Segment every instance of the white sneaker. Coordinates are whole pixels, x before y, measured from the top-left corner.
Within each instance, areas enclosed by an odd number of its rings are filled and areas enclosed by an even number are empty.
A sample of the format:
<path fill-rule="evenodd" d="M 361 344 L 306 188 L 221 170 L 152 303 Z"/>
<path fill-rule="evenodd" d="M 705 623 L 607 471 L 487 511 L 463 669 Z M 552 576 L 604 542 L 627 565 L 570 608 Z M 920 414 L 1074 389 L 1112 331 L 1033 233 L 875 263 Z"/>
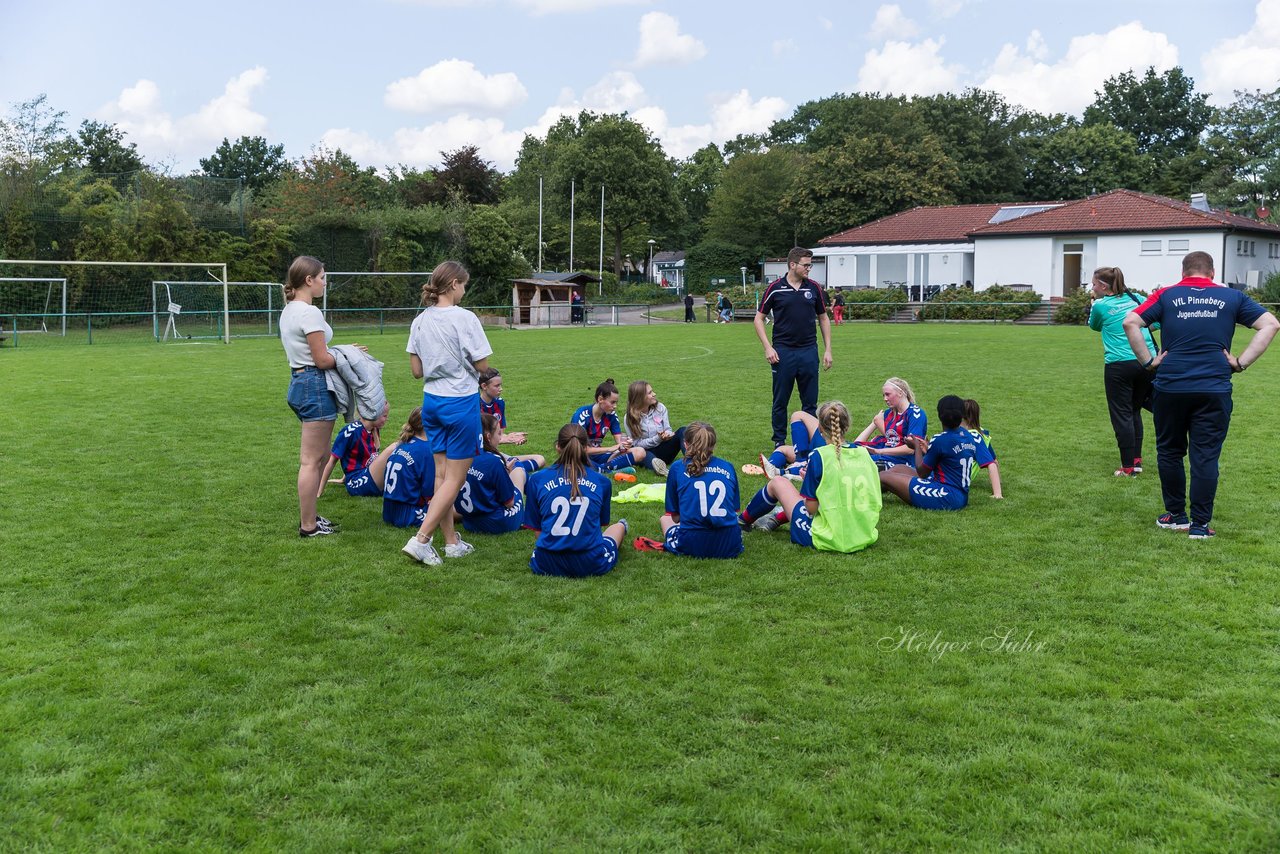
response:
<path fill-rule="evenodd" d="M 474 547 L 461 539 L 459 534 L 457 542 L 452 544 L 446 544 L 443 555 L 447 558 L 458 558 L 466 556 L 474 551 Z"/>
<path fill-rule="evenodd" d="M 781 472 L 779 468 L 771 462 L 768 455 L 762 453 L 760 456 L 761 465 L 767 477 L 772 478 L 779 476 Z"/>
<path fill-rule="evenodd" d="M 668 474 L 669 470 L 667 463 L 663 460 L 655 456 L 652 461 L 652 470 L 658 475 L 665 478 Z"/>
<path fill-rule="evenodd" d="M 435 566 L 441 565 L 443 561 L 430 542 L 424 543 L 418 541 L 416 535 L 411 537 L 401 551 L 414 559 L 428 565 Z"/>

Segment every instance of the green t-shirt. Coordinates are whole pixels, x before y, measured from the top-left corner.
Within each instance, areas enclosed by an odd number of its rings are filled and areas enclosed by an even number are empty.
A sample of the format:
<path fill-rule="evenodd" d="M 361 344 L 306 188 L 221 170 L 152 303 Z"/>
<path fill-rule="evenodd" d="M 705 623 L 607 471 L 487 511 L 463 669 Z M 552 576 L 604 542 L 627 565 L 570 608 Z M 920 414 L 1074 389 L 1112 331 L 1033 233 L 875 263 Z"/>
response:
<path fill-rule="evenodd" d="M 883 501 L 878 471 L 865 448 L 843 446 L 838 460 L 835 447 L 827 445 L 817 450 L 822 469 L 814 498 L 819 502 L 819 512 L 813 521 L 811 532 L 814 549 L 848 553 L 860 550 L 878 540 L 877 524 Z"/>
<path fill-rule="evenodd" d="M 1089 315 L 1089 327 L 1102 333 L 1105 354 L 1104 362 L 1109 363 L 1136 359 L 1123 328 L 1123 319 L 1130 311 L 1134 311 L 1140 303 L 1128 294 L 1120 294 L 1105 297 L 1094 302 Z M 1155 344 L 1149 332 L 1144 328 L 1143 337 L 1152 356 L 1156 355 Z"/>

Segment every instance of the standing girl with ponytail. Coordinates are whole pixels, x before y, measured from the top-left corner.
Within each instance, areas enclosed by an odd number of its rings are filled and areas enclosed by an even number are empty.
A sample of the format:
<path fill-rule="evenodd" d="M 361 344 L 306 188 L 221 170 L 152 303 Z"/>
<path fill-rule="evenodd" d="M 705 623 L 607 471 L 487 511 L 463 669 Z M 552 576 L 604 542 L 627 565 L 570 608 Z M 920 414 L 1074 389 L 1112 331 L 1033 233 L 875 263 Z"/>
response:
<path fill-rule="evenodd" d="M 660 521 L 664 537 L 663 543 L 639 537 L 634 544 L 638 550 L 665 550 L 675 554 L 703 558 L 733 558 L 744 552 L 739 521 L 739 485 L 733 465 L 713 455 L 717 439 L 714 427 L 704 422 L 694 421 L 685 428 L 683 437 L 684 457 L 672 463 L 667 478 L 665 514 Z"/>
<path fill-rule="evenodd" d="M 557 459 L 551 466 L 530 475 L 525 490 L 525 527 L 540 531 L 529 565 L 535 574 L 571 577 L 582 577 L 606 574 L 615 567 L 618 559 L 618 548 L 628 529 L 625 518 L 609 526 L 611 483 L 607 478 L 590 468 L 587 455 L 588 439 L 586 431 L 572 422 L 560 429 L 555 445 Z M 601 534 L 601 525 L 609 525 Z"/>
<path fill-rule="evenodd" d="M 803 482 L 799 490 L 785 477 L 775 477 L 753 497 L 740 518 L 743 526 L 752 525 L 759 530 L 772 530 L 780 523 L 772 513 L 775 506 L 780 504 L 789 523 L 792 543 L 820 550 L 851 553 L 862 549 L 878 540 L 877 526 L 882 500 L 877 469 L 866 448 L 843 444 L 851 422 L 848 411 L 842 403 L 835 401 L 823 404 L 818 410 L 820 429 L 826 444 L 810 452 Z"/>
<path fill-rule="evenodd" d="M 1104 347 L 1104 386 L 1109 414 L 1120 456 L 1120 468 L 1114 471 L 1115 476 L 1132 476 L 1142 472 L 1142 449 L 1144 434 L 1142 411 L 1151 396 L 1153 374 L 1142 367 L 1127 338 L 1123 326 L 1123 318 L 1143 302 L 1127 288 L 1122 270 L 1117 267 L 1101 267 L 1094 271 L 1092 282 L 1093 301 L 1088 320 L 1091 329 L 1101 333 Z M 1150 353 L 1156 355 L 1158 350 L 1149 330 L 1143 328 L 1142 335 Z"/>
<path fill-rule="evenodd" d="M 487 367 L 492 350 L 476 315 L 460 306 L 470 274 L 458 262 L 446 261 L 437 266 L 421 291 L 424 309 L 412 323 L 407 347 L 414 377 L 424 379 L 422 417 L 423 425 L 434 456 L 435 480 L 434 497 L 418 532 L 401 550 L 412 558 L 432 566 L 443 562 L 431 543 L 437 526 L 443 531 L 444 557 L 459 558 L 474 550 L 454 531 L 453 506 L 471 463 L 481 447 L 479 372 Z"/>

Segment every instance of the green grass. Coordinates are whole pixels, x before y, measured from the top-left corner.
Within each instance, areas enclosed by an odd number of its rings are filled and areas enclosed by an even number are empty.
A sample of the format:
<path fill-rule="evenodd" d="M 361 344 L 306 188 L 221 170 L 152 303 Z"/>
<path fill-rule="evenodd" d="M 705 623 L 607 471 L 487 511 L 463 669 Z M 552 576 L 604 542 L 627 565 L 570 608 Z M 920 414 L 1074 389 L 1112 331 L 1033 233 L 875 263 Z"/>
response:
<path fill-rule="evenodd" d="M 1237 381 L 1235 417 L 1224 457 L 1213 542 L 1194 542 L 1151 524 L 1161 509 L 1150 438 L 1148 475 L 1121 481 L 1103 398 L 1100 342 L 1084 328 L 852 324 L 835 329 L 836 368 L 822 377 L 822 399 L 841 397 L 865 424 L 887 375 L 907 377 L 928 410 L 946 392 L 978 398 L 999 454 L 1007 499 L 996 503 L 980 474 L 968 510 L 926 515 L 887 497 L 877 545 L 850 557 L 795 549 L 783 534 L 749 533 L 743 558 L 711 564 L 625 550 L 614 574 L 583 582 L 534 577 L 526 568 L 532 533 L 476 539 L 476 555 L 430 570 L 398 554 L 406 534 L 380 524 L 378 503 L 329 490 L 320 511 L 343 524 L 340 536 L 302 542 L 295 536 L 297 424 L 284 402 L 287 374 L 277 341 L 200 346 L 88 346 L 0 351 L 0 379 L 9 418 L 0 489 L 0 848 L 503 849 L 821 849 L 1276 850 L 1280 845 L 1280 611 L 1273 439 L 1280 357 L 1273 353 Z M 650 380 L 677 420 L 710 419 L 730 460 L 749 462 L 769 439 L 768 374 L 750 324 L 490 332 L 515 429 L 528 429 L 538 450 L 603 377 Z M 420 398 L 398 333 L 359 339 L 384 361 L 394 423 Z M 658 505 L 617 507 L 641 534 L 657 536 Z M 763 479 L 743 477 L 744 499 Z"/>

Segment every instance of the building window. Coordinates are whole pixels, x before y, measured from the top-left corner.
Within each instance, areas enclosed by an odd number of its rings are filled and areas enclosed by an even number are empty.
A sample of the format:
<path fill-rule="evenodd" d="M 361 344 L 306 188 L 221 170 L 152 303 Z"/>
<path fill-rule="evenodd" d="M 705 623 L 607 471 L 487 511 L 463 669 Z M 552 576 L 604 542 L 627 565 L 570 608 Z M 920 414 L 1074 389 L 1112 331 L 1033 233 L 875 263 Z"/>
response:
<path fill-rule="evenodd" d="M 1249 251 L 1248 253 L 1250 257 L 1254 257 L 1256 254 L 1256 241 L 1249 241 Z"/>
<path fill-rule="evenodd" d="M 1274 243 L 1268 243 L 1268 257 L 1272 259 L 1280 258 L 1280 244 Z"/>
<path fill-rule="evenodd" d="M 1189 239 L 1169 240 L 1168 251 L 1170 254 L 1175 253 L 1184 253 L 1189 251 Z"/>
<path fill-rule="evenodd" d="M 1161 253 L 1163 241 L 1159 240 L 1141 240 L 1141 254 L 1146 255 L 1157 255 Z"/>
<path fill-rule="evenodd" d="M 1237 239 L 1236 252 L 1238 256 L 1243 256 L 1247 254 L 1247 241 Z"/>

